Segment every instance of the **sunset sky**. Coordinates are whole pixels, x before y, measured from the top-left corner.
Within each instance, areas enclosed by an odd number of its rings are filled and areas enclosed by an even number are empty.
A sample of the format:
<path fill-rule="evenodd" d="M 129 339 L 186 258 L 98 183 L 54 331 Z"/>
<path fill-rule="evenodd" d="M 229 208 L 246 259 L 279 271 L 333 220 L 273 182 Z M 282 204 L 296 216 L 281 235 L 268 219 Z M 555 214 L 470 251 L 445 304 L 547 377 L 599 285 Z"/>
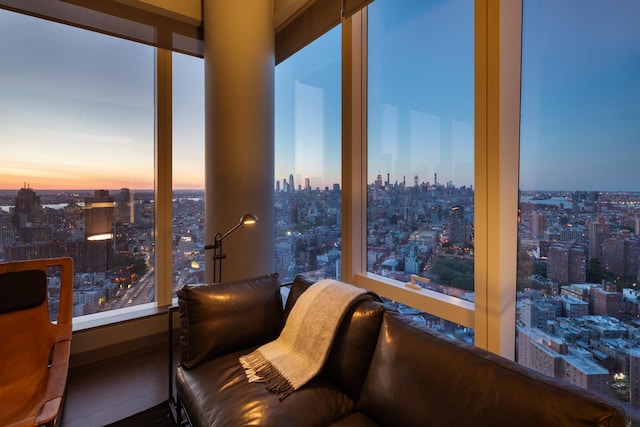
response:
<path fill-rule="evenodd" d="M 36 189 L 153 188 L 154 154 L 154 48 L 6 11 L 0 10 L 0 142 L 2 149 L 2 164 L 0 168 L 0 189 L 18 189 L 25 183 Z M 175 188 L 202 188 L 204 179 L 203 142 L 203 68 L 201 59 L 174 53 L 174 152 Z"/>

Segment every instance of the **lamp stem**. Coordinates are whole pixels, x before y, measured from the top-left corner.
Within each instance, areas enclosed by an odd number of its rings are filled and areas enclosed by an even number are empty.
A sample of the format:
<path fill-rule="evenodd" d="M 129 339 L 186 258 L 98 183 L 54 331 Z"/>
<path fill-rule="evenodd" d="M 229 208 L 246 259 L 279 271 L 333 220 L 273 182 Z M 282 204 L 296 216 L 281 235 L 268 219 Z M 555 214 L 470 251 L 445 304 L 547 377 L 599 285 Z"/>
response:
<path fill-rule="evenodd" d="M 253 224 L 259 220 L 255 214 L 244 214 L 238 223 L 224 234 L 217 233 L 214 238 L 214 243 L 209 245 L 205 245 L 203 249 L 214 249 L 214 254 L 212 258 L 213 262 L 213 283 L 220 283 L 222 280 L 222 260 L 227 257 L 222 252 L 222 241 L 233 233 L 239 228 L 246 224 Z"/>

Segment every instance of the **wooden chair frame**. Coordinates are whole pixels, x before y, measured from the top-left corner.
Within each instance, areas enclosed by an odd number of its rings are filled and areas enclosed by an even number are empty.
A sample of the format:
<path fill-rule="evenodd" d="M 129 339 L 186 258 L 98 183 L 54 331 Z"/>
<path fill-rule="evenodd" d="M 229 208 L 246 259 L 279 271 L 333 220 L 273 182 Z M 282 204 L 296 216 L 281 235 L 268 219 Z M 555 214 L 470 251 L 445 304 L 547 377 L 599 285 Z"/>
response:
<path fill-rule="evenodd" d="M 48 299 L 36 307 L 0 314 L 0 404 L 0 425 L 13 427 L 22 426 L 57 426 L 61 422 L 61 418 L 68 371 L 72 332 L 73 302 L 73 263 L 71 257 L 34 260 L 0 263 L 0 274 L 30 270 L 42 270 L 46 272 L 50 267 L 60 267 L 60 296 L 57 321 L 53 323 L 49 320 Z M 24 356 L 16 356 L 12 353 L 24 350 Z M 28 390 L 29 396 L 21 396 L 18 392 Z M 12 343 L 17 349 L 6 343 Z M 47 366 L 41 367 L 42 361 Z M 16 333 L 23 336 L 15 337 Z"/>

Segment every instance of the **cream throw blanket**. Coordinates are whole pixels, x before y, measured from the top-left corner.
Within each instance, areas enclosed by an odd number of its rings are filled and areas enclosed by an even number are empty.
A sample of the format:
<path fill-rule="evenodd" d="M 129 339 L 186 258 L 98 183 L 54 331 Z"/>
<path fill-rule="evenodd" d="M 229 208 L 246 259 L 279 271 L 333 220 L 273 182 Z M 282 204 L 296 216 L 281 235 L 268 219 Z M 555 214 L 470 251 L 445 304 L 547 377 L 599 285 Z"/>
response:
<path fill-rule="evenodd" d="M 240 357 L 240 362 L 244 368 L 249 382 L 264 382 L 268 390 L 278 395 L 281 400 L 303 385 L 321 371 L 331 348 L 336 331 L 346 311 L 353 302 L 367 291 L 335 280 L 325 279 L 316 283 L 303 292 L 296 302 L 279 337 L 275 340 L 260 347 L 250 354 Z"/>

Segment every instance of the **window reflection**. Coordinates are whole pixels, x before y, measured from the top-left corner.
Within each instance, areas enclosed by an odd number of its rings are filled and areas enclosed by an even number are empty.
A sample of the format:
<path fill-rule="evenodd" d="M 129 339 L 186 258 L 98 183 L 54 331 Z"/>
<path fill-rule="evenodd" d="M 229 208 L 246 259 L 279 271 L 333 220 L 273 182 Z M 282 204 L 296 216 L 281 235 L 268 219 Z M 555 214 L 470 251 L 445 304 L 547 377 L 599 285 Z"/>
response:
<path fill-rule="evenodd" d="M 281 281 L 288 282 L 300 273 L 317 278 L 340 278 L 341 264 L 341 86 L 341 27 L 336 27 L 276 67 L 275 78 L 275 171 L 274 195 L 275 205 L 275 269 L 280 275 Z"/>

